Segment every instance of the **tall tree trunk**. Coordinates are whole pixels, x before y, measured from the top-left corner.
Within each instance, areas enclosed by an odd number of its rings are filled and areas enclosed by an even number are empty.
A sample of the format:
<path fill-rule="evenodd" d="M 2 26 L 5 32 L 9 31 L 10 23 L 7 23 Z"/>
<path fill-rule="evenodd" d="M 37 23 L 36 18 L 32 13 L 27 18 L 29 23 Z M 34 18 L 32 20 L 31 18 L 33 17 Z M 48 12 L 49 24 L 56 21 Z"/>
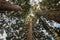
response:
<path fill-rule="evenodd" d="M 29 25 L 28 33 L 28 37 L 27 40 L 33 40 L 33 38 L 32 33 L 33 33 L 32 29 L 33 25 L 32 27 L 33 23 L 32 18 L 31 18 L 28 25 Z"/>

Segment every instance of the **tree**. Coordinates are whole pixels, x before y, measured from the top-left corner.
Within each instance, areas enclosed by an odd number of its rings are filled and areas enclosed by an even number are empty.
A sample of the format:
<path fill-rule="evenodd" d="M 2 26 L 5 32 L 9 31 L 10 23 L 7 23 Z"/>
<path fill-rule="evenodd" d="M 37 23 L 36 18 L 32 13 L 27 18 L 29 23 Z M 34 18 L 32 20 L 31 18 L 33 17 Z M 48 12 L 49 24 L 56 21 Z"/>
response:
<path fill-rule="evenodd" d="M 56 7 L 55 8 L 53 8 L 55 10 L 51 11 L 52 10 L 51 8 L 54 7 L 50 4 L 51 6 L 47 5 L 52 2 L 53 4 L 55 4 L 55 1 L 52 0 L 47 0 L 45 1 L 45 0 L 43 0 L 42 2 L 39 3 L 37 5 L 36 2 L 36 1 L 34 6 L 31 6 L 31 4 L 30 4 L 30 0 L 10 0 L 7 2 L 8 1 L 2 0 L 0 2 L 3 2 L 1 4 L 3 4 L 3 5 L 2 5 L 3 7 L 1 7 L 0 9 L 2 8 L 2 10 L 1 11 L 3 11 L 4 9 L 5 13 L 1 13 L 2 15 L 0 16 L 1 17 L 1 20 L 3 20 L 3 21 L 1 21 L 2 22 L 1 24 L 2 24 L 2 28 L 6 30 L 6 33 L 7 33 L 7 38 L 6 38 L 7 40 L 22 40 L 23 39 L 23 40 L 52 40 L 52 38 L 51 37 L 53 37 L 54 38 L 54 35 L 56 34 L 55 29 L 52 28 L 50 26 L 47 26 L 47 24 L 46 24 L 45 20 L 42 20 L 41 16 L 47 17 L 45 17 L 51 19 L 51 17 L 54 17 L 52 18 L 53 20 L 56 20 L 55 17 L 57 18 L 57 16 L 53 16 L 56 14 L 55 11 L 57 12 L 56 10 Z M 14 4 L 11 4 L 12 1 Z M 20 6 L 22 9 L 20 10 Z M 17 4 L 19 7 L 17 7 Z M 46 32 L 47 34 L 44 33 Z M 34 2 L 35 0 L 33 0 Z M 4 5 L 4 3 L 6 4 Z M 41 8 L 40 10 L 39 8 Z M 59 9 L 57 8 L 57 10 Z M 52 13 L 51 15 L 50 13 Z M 37 8 L 37 7 L 39 7 Z M 59 13 L 57 15 L 58 15 Z M 52 32 L 52 31 L 54 31 Z M 50 2 L 51 1 L 51 2 Z M 53 1 L 53 2 L 52 1 Z M 54 2 L 54 3 L 53 2 Z M 9 6 L 8 6 L 9 5 Z M 10 5 L 11 5 L 11 6 Z M 15 6 L 16 5 L 16 6 Z M 7 8 L 6 8 L 7 7 Z M 49 8 L 48 8 L 49 7 Z M 22 10 L 23 9 L 23 10 Z M 22 10 L 22 11 L 21 11 Z M 14 11 L 15 11 L 15 12 Z M 48 12 L 48 13 L 47 13 Z M 55 13 L 55 14 L 54 14 Z M 54 18 L 54 19 L 53 19 Z M 52 30 L 51 30 L 52 29 Z M 55 34 L 54 33 L 55 33 Z"/>
<path fill-rule="evenodd" d="M 40 2 L 40 7 L 42 11 L 43 12 L 39 11 L 42 12 L 37 14 L 40 15 L 38 14 L 42 15 L 47 18 L 55 21 L 59 23 L 60 23 L 60 15 L 59 17 L 60 11 L 59 13 L 60 9 L 60 1 L 58 0 L 42 0 L 42 2 Z"/>
<path fill-rule="evenodd" d="M 19 6 L 15 4 L 10 4 L 12 3 L 2 0 L 0 0 L 0 12 L 3 11 L 3 12 L 6 11 L 22 11 L 22 8 Z"/>

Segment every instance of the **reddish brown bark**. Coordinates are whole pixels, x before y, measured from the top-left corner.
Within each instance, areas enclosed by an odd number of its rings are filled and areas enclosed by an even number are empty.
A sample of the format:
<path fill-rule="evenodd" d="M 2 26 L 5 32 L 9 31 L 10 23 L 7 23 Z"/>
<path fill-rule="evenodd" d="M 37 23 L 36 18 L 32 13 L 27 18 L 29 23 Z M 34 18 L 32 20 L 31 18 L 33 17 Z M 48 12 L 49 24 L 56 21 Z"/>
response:
<path fill-rule="evenodd" d="M 29 24 L 28 35 L 27 40 L 33 40 L 32 31 L 33 33 L 32 29 L 33 25 L 32 27 L 33 24 L 32 19 L 32 17 L 29 22 Z"/>
<path fill-rule="evenodd" d="M 36 14 L 39 16 L 43 16 L 48 19 L 54 20 L 55 22 L 60 23 L 60 10 L 51 10 L 47 11 L 42 11 L 40 14 L 40 12 Z"/>
<path fill-rule="evenodd" d="M 20 6 L 13 4 L 10 3 L 6 1 L 2 0 L 0 0 L 0 11 L 22 11 L 22 8 Z"/>
<path fill-rule="evenodd" d="M 58 11 L 49 11 L 45 13 L 47 14 L 43 15 L 43 16 L 47 18 L 55 21 L 59 23 L 60 23 L 60 10 Z"/>

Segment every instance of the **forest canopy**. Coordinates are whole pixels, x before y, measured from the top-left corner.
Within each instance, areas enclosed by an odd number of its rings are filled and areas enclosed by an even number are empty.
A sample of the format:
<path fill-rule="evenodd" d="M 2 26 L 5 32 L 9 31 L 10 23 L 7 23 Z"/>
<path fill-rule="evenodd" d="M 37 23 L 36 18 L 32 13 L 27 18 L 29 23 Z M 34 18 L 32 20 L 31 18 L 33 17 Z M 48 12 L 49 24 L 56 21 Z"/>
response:
<path fill-rule="evenodd" d="M 1 35 L 0 39 L 4 38 L 2 39 L 4 40 L 59 40 L 60 38 L 60 23 L 59 25 L 60 21 L 60 0 L 0 0 L 0 35 L 1 33 L 0 37 Z"/>

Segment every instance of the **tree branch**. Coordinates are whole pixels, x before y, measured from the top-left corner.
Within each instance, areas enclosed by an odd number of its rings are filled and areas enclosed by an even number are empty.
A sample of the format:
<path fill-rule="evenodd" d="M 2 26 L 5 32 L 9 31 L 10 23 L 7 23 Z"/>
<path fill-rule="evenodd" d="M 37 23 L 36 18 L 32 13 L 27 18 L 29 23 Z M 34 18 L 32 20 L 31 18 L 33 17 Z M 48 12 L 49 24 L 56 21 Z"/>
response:
<path fill-rule="evenodd" d="M 0 0 L 0 11 L 22 11 L 22 8 L 20 6 L 13 4 L 10 3 L 6 1 L 2 0 Z"/>

